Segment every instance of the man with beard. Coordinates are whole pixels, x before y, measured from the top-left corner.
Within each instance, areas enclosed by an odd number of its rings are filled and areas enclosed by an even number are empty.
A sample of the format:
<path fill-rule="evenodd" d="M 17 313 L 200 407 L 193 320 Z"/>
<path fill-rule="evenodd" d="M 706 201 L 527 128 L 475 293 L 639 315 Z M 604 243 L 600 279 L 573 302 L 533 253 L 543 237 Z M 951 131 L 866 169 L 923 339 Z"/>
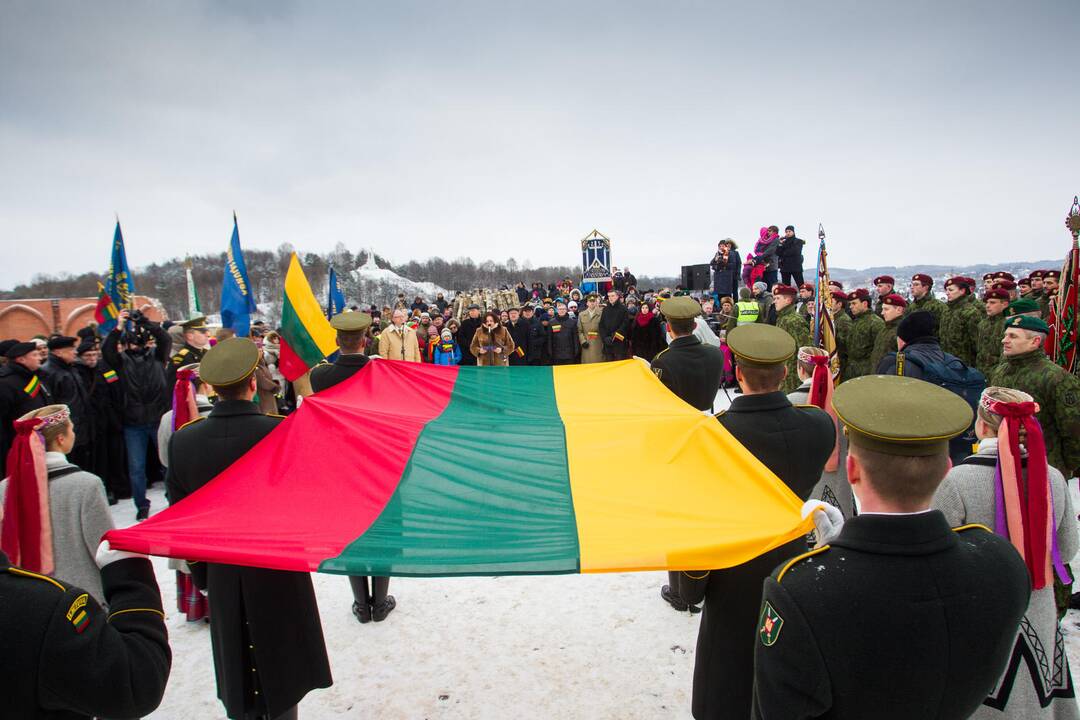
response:
<path fill-rule="evenodd" d="M 160 418 L 168 408 L 170 395 L 166 383 L 166 364 L 170 356 L 170 339 L 166 331 L 140 313 L 131 316 L 127 310 L 121 310 L 117 325 L 106 337 L 101 350 L 108 364 L 118 372 L 123 390 L 123 430 L 132 498 L 137 510 L 136 520 L 145 520 L 149 515 L 150 502 L 146 496 L 147 479 L 146 466 L 148 449 L 152 446 L 156 457 L 156 439 Z M 135 331 L 122 330 L 127 324 L 130 317 L 135 321 Z"/>
<path fill-rule="evenodd" d="M 794 339 L 778 327 L 759 323 L 735 327 L 728 335 L 728 345 L 736 359 L 736 376 L 743 393 L 734 399 L 729 409 L 717 419 L 745 449 L 772 471 L 800 500 L 807 501 L 835 445 L 835 424 L 828 414 L 816 407 L 795 407 L 779 389 L 786 374 L 786 361 L 797 352 Z M 801 537 L 735 567 L 701 572 L 683 572 L 679 580 L 679 597 L 690 606 L 704 601 L 695 661 L 692 712 L 697 720 L 743 719 L 750 717 L 753 692 L 753 659 L 756 636 L 753 631 L 760 607 L 762 583 L 777 564 L 806 550 L 805 537 Z"/>
<path fill-rule="evenodd" d="M 53 403 L 67 405 L 75 434 L 75 444 L 68 454 L 68 461 L 86 471 L 93 471 L 91 448 L 94 435 L 88 388 L 76 368 L 76 337 L 54 336 L 48 340 L 49 358 L 41 369 L 41 375 L 49 390 Z"/>
<path fill-rule="evenodd" d="M 36 343 L 11 340 L 3 342 L 7 347 L 5 354 L 7 362 L 0 370 L 0 477 L 6 477 L 5 467 L 7 456 L 15 437 L 14 422 L 27 413 L 51 404 L 50 395 L 38 372 L 41 365 L 41 360 Z"/>
<path fill-rule="evenodd" d="M 1056 295 L 1058 290 L 1060 275 L 1060 271 L 1056 270 L 1043 270 L 1041 274 L 1042 276 L 1042 293 L 1038 300 L 1040 307 L 1041 315 L 1043 320 L 1048 320 L 1050 311 L 1050 297 Z"/>
<path fill-rule="evenodd" d="M 599 332 L 603 347 L 603 357 L 605 361 L 622 360 L 627 358 L 627 340 L 629 332 L 629 316 L 626 308 L 622 301 L 619 293 L 615 290 L 610 290 L 607 295 L 608 303 L 602 310 L 599 325 Z"/>
<path fill-rule="evenodd" d="M 461 322 L 458 334 L 458 341 L 461 353 L 461 366 L 477 366 L 477 360 L 469 347 L 477 329 L 483 324 L 480 314 L 480 306 L 474 303 L 468 306 L 467 315 Z"/>

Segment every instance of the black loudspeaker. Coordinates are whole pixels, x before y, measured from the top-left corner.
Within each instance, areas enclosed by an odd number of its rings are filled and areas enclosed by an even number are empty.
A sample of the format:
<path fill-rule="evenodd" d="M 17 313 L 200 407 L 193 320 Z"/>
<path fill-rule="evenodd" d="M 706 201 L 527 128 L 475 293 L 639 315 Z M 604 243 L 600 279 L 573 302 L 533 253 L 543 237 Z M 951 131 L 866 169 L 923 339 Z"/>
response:
<path fill-rule="evenodd" d="M 697 264 L 699 265 L 682 266 L 681 271 L 681 284 L 688 290 L 709 290 L 711 287 L 710 264 Z"/>

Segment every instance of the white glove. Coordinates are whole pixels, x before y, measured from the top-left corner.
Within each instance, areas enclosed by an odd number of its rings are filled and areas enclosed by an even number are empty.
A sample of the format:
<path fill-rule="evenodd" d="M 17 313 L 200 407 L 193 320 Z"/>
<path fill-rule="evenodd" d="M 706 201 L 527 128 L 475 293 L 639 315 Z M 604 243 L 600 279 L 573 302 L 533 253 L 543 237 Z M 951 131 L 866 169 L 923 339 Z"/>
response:
<path fill-rule="evenodd" d="M 98 547 L 95 558 L 96 565 L 101 569 L 112 563 L 123 559 L 134 558 L 140 558 L 147 559 L 146 555 L 111 549 L 109 541 L 103 540 Z"/>
<path fill-rule="evenodd" d="M 801 512 L 803 519 L 812 513 L 813 521 L 815 525 L 817 539 L 816 548 L 830 543 L 838 537 L 842 529 L 844 522 L 843 516 L 839 509 L 828 503 L 818 500 L 809 500 L 804 503 Z"/>

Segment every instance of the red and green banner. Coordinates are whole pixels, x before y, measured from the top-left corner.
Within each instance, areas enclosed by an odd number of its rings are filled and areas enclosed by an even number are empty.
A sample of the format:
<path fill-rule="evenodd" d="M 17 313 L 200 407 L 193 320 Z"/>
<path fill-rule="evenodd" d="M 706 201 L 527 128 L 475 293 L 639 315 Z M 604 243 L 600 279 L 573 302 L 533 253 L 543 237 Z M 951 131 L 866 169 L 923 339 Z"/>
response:
<path fill-rule="evenodd" d="M 1053 305 L 1055 346 L 1052 358 L 1068 372 L 1076 372 L 1080 367 L 1077 361 L 1078 347 L 1080 340 L 1080 199 L 1075 197 L 1066 224 L 1072 235 L 1072 246 L 1067 256 L 1062 270 L 1057 297 L 1052 301 Z"/>
<path fill-rule="evenodd" d="M 675 397 L 637 360 L 565 367 L 457 368 L 374 359 L 349 380 L 306 399 L 298 410 L 238 461 L 191 496 L 136 526 L 106 534 L 114 548 L 177 558 L 289 570 L 364 575 L 425 576 L 535 574 L 676 569 L 707 569 L 734 566 L 808 532 L 813 526 L 800 516 L 801 501 L 716 421 Z"/>
<path fill-rule="evenodd" d="M 318 303 L 296 256 L 293 252 L 285 280 L 280 337 L 279 370 L 288 381 L 294 381 L 316 365 L 336 352 L 336 334 Z"/>

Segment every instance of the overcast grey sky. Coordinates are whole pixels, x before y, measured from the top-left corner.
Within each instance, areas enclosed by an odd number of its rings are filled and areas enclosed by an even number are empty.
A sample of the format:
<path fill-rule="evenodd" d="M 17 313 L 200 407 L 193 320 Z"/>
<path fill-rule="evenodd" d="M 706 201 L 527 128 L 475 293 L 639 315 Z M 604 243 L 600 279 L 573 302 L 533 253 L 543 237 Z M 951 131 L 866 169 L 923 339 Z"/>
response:
<path fill-rule="evenodd" d="M 1075 2 L 666 2 L 348 2 L 67 3 L 3 1 L 0 11 L 0 287 L 9 287 L 39 272 L 104 270 L 117 211 L 132 265 L 226 247 L 236 209 L 244 246 L 271 249 L 286 241 L 306 250 L 369 246 L 395 261 L 439 255 L 554 263 L 579 262 L 578 240 L 595 227 L 612 238 L 615 264 L 646 274 L 676 274 L 680 265 L 707 261 L 721 236 L 751 243 L 761 225 L 793 223 L 808 241 L 824 222 L 833 265 L 849 267 L 926 262 L 950 264 L 1064 256 L 1069 241 L 1062 222 L 1072 195 L 1080 191 L 1080 9 Z"/>

